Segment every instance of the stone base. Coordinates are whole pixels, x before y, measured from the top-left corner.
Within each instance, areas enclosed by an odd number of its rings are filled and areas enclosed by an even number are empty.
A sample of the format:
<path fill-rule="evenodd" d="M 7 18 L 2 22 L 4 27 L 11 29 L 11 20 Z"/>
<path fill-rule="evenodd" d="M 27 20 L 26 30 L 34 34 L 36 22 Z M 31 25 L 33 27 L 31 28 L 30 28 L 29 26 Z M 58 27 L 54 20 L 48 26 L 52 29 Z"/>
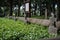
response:
<path fill-rule="evenodd" d="M 56 26 L 59 30 L 60 28 L 60 21 L 56 22 Z"/>
<path fill-rule="evenodd" d="M 57 28 L 53 26 L 49 26 L 48 30 L 49 34 L 57 34 Z"/>

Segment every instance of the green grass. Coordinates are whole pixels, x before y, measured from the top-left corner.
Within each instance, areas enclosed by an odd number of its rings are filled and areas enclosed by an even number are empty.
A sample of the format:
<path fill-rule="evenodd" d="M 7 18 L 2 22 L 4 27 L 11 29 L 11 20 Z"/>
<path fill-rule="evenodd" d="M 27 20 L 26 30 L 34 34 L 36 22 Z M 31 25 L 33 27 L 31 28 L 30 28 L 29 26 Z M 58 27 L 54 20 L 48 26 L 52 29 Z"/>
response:
<path fill-rule="evenodd" d="M 44 38 L 51 38 L 56 36 L 48 33 L 48 28 L 41 25 L 35 24 L 27 24 L 21 21 L 15 21 L 11 19 L 4 18 L 0 18 L 0 40 L 2 39 L 3 40 L 36 40 Z"/>
<path fill-rule="evenodd" d="M 45 19 L 45 16 L 43 15 L 41 16 L 32 16 L 31 18 L 43 19 Z M 46 19 L 49 19 L 49 15 L 48 18 Z"/>
<path fill-rule="evenodd" d="M 34 18 L 43 19 L 46 17 L 42 16 L 33 16 L 30 18 Z"/>

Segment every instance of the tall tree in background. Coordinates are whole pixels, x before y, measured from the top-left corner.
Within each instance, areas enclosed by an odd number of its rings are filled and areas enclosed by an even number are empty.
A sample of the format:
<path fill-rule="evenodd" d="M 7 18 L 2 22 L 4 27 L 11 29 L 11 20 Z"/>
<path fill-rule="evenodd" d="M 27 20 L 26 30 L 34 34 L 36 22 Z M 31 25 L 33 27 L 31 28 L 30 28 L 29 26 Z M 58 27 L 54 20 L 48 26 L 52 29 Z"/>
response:
<path fill-rule="evenodd" d="M 10 4 L 10 12 L 9 16 L 12 16 L 12 10 L 13 4 L 13 0 L 9 0 Z"/>
<path fill-rule="evenodd" d="M 18 0 L 18 16 L 20 16 L 20 0 Z"/>
<path fill-rule="evenodd" d="M 34 7 L 35 11 L 34 9 L 34 15 L 36 15 L 37 4 L 36 0 L 34 0 L 34 5 L 35 3 Z"/>

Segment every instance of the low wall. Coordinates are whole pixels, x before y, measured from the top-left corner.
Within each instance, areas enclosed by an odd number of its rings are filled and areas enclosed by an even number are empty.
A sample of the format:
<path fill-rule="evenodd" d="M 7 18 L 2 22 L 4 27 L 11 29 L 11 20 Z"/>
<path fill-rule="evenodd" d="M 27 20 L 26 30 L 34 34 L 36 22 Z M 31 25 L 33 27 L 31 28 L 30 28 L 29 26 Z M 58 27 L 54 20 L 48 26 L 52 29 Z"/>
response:
<path fill-rule="evenodd" d="M 32 23 L 40 24 L 45 26 L 49 26 L 50 22 L 50 20 L 46 19 L 42 19 L 30 18 L 26 18 Z M 26 22 L 25 17 L 16 17 L 15 19 L 21 20 L 25 22 L 25 20 Z M 60 21 L 58 21 L 57 23 L 56 21 L 56 25 L 59 29 L 60 27 Z M 14 17 L 10 17 L 8 18 L 13 18 L 14 20 Z"/>
<path fill-rule="evenodd" d="M 46 26 L 49 26 L 50 22 L 49 20 L 45 19 L 40 19 L 30 18 L 26 18 L 30 21 L 28 22 L 39 24 Z M 25 20 L 26 22 L 25 17 L 15 17 L 17 18 L 13 17 L 8 17 L 13 19 L 15 19 L 13 18 L 24 21 L 25 23 Z"/>
<path fill-rule="evenodd" d="M 49 26 L 50 22 L 49 20 L 45 19 L 38 19 L 32 18 L 28 18 L 30 22 L 43 25 L 48 26 Z"/>

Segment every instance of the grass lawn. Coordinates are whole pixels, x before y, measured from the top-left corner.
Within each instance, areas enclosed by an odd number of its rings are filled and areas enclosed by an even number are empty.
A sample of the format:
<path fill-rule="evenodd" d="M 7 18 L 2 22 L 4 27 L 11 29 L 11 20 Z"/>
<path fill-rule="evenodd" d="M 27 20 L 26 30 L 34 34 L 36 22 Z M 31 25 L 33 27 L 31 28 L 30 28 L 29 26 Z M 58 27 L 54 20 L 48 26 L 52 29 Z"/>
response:
<path fill-rule="evenodd" d="M 32 16 L 31 18 L 43 19 L 45 19 L 45 16 L 43 15 L 41 16 Z M 46 19 L 49 19 L 49 15 L 48 18 Z"/>
<path fill-rule="evenodd" d="M 35 24 L 27 24 L 23 22 L 18 20 L 19 21 L 15 21 L 11 19 L 4 18 L 0 18 L 0 40 L 2 39 L 3 40 L 37 40 L 43 38 L 48 38 L 55 37 L 55 35 L 51 34 L 48 33 L 48 28 L 41 25 Z"/>

